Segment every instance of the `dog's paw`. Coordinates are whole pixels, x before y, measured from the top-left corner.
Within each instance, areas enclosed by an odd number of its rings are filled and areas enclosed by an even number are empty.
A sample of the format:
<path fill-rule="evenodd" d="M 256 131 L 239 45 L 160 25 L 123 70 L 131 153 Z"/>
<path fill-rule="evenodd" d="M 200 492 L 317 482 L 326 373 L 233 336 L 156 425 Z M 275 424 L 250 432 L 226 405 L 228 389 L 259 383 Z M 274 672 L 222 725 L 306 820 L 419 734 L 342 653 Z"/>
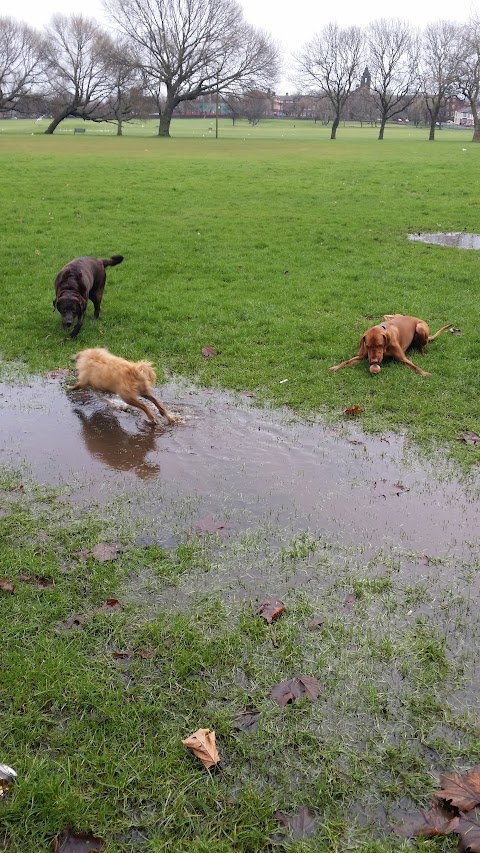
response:
<path fill-rule="evenodd" d="M 339 369 L 338 366 L 333 366 L 328 368 L 329 372 L 334 372 L 338 370 Z"/>

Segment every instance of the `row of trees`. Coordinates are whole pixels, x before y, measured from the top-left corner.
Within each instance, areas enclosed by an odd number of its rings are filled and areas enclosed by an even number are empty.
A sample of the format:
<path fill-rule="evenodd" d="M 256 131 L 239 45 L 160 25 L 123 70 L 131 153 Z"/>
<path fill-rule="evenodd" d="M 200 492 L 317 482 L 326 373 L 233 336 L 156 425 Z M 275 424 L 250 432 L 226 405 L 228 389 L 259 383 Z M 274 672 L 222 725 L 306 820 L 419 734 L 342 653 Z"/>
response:
<path fill-rule="evenodd" d="M 78 15 L 55 15 L 42 33 L 10 18 L 0 18 L 0 111 L 47 113 L 53 117 L 46 132 L 51 134 L 67 115 L 95 121 L 116 121 L 119 135 L 124 121 L 154 111 L 159 115 L 159 135 L 168 137 L 173 111 L 185 102 L 212 95 L 223 97 L 232 111 L 250 99 L 250 112 L 267 99 L 281 71 L 281 52 L 270 36 L 246 23 L 237 0 L 103 0 L 113 27 L 108 31 L 95 20 Z M 480 119 L 477 108 L 480 91 L 480 18 L 474 17 L 464 25 L 443 21 L 432 23 L 421 33 L 398 19 L 380 19 L 364 29 L 327 24 L 294 58 L 298 87 L 307 97 L 328 101 L 333 118 L 331 136 L 334 140 L 340 120 L 354 100 L 361 110 L 362 98 L 369 110 L 374 110 L 380 121 L 379 139 L 383 138 L 386 123 L 422 97 L 430 120 L 430 139 L 434 139 L 436 123 L 447 99 L 455 94 L 470 104 L 474 123 L 474 141 L 480 141 Z M 364 66 L 369 68 L 369 79 L 359 86 Z"/>
<path fill-rule="evenodd" d="M 331 136 L 335 138 L 337 128 L 347 103 L 355 89 L 366 60 L 369 72 L 368 88 L 370 98 L 380 119 L 379 139 L 383 139 L 386 122 L 403 112 L 422 96 L 430 122 L 430 140 L 434 139 L 439 114 L 449 97 L 458 96 L 470 103 L 474 120 L 474 141 L 480 141 L 477 104 L 480 90 L 480 19 L 474 18 L 462 25 L 444 21 L 432 22 L 421 34 L 401 20 L 383 19 L 374 22 L 364 30 L 357 27 L 340 28 L 335 24 L 329 24 L 310 41 L 296 58 L 300 85 L 310 90 L 320 90 L 330 103 L 334 115 Z"/>

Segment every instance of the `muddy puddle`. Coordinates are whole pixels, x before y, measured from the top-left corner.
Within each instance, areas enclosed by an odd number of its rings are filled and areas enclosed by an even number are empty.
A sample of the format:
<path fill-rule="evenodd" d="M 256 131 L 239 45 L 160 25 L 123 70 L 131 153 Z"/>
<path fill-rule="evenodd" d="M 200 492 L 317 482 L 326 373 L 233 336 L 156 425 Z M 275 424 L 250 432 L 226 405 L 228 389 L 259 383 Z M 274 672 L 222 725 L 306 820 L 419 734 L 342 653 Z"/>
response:
<path fill-rule="evenodd" d="M 369 551 L 392 547 L 431 557 L 473 556 L 478 546 L 479 530 L 478 482 L 466 484 L 445 472 L 444 464 L 424 461 L 405 448 L 402 436 L 366 437 L 350 423 L 343 428 L 329 429 L 317 423 L 293 422 L 290 413 L 257 409 L 250 398 L 170 383 L 159 390 L 159 397 L 185 420 L 181 425 L 151 429 L 143 415 L 114 400 L 88 391 L 70 392 L 62 379 L 34 379 L 23 385 L 0 383 L 0 465 L 23 467 L 27 475 L 40 483 L 63 488 L 70 500 L 82 505 L 119 503 L 126 518 L 138 521 L 139 542 L 174 544 L 190 532 L 217 533 L 224 537 L 271 526 L 293 535 L 308 531 L 344 546 L 351 544 Z"/>
<path fill-rule="evenodd" d="M 424 233 L 409 234 L 408 237 L 410 241 L 418 241 L 423 243 L 434 244 L 465 249 L 480 249 L 480 235 L 472 233 L 460 232 L 448 232 L 446 233 L 434 233 L 430 234 Z"/>

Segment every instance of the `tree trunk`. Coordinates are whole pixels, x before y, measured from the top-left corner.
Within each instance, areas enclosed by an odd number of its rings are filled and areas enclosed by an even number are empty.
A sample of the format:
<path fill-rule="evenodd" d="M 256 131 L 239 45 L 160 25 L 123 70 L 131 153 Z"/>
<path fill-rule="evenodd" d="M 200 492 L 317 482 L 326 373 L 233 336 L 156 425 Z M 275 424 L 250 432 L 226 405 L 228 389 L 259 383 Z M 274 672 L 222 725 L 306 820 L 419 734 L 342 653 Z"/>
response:
<path fill-rule="evenodd" d="M 44 132 L 46 134 L 53 134 L 55 130 L 58 126 L 70 113 L 70 109 L 64 110 L 56 116 L 54 118 L 47 128 Z"/>
<path fill-rule="evenodd" d="M 168 107 L 166 107 L 163 113 L 160 118 L 158 137 L 170 138 L 170 126 L 172 115 L 172 111 L 168 111 Z"/>
<path fill-rule="evenodd" d="M 123 134 L 122 123 L 122 119 L 118 119 L 117 122 L 117 136 L 122 136 Z"/>
<path fill-rule="evenodd" d="M 474 132 L 472 142 L 480 142 L 480 121 L 476 101 L 471 100 L 471 104 L 472 114 L 474 125 Z"/>
<path fill-rule="evenodd" d="M 431 108 L 427 109 L 430 115 L 430 122 L 429 141 L 434 141 L 435 137 L 436 123 L 440 109 L 440 103 L 437 107 L 434 103 Z"/>
<path fill-rule="evenodd" d="M 330 138 L 332 140 L 336 139 L 336 133 L 340 120 L 339 115 L 336 115 L 332 125 L 331 133 Z"/>
<path fill-rule="evenodd" d="M 382 116 L 378 138 L 378 140 L 383 140 L 384 136 L 384 131 L 386 123 L 386 117 Z"/>

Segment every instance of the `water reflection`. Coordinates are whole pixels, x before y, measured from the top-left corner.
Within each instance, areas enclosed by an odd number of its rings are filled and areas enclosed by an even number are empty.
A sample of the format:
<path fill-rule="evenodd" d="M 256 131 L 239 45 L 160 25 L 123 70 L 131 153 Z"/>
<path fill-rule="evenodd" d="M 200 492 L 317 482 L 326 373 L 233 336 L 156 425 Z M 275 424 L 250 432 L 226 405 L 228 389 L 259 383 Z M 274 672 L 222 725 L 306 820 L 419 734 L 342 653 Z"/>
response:
<path fill-rule="evenodd" d="M 409 240 L 452 247 L 467 249 L 480 249 L 480 235 L 463 232 L 451 232 L 443 233 L 442 232 L 429 234 L 425 233 L 408 234 Z"/>
<path fill-rule="evenodd" d="M 160 474 L 161 469 L 160 465 L 146 461 L 146 455 L 156 451 L 156 433 L 149 424 L 142 426 L 142 431 L 133 433 L 124 428 L 113 411 L 106 410 L 90 412 L 77 404 L 72 407 L 81 424 L 80 436 L 83 440 L 88 451 L 92 456 L 104 464 L 118 471 L 133 471 L 139 479 L 146 479 Z"/>

